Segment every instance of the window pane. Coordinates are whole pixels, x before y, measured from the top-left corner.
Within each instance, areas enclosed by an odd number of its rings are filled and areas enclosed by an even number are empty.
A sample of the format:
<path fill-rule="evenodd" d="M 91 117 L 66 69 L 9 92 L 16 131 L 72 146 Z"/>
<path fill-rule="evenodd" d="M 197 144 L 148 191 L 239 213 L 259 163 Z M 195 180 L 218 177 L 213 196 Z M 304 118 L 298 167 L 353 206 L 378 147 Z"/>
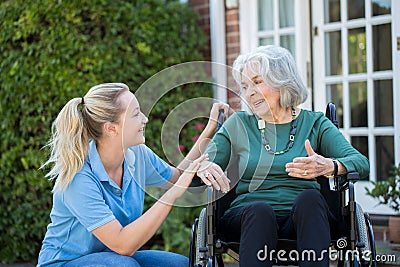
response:
<path fill-rule="evenodd" d="M 351 138 L 351 142 L 352 146 L 358 150 L 361 153 L 368 158 L 368 137 L 366 136 L 352 136 Z M 369 180 L 369 177 L 367 177 L 362 180 Z"/>
<path fill-rule="evenodd" d="M 365 28 L 358 28 L 356 29 L 352 29 L 348 31 L 348 39 L 349 61 L 349 74 L 356 73 L 366 73 L 366 39 Z"/>
<path fill-rule="evenodd" d="M 392 44 L 391 37 L 391 24 L 384 24 L 382 25 L 373 26 L 373 41 L 374 67 L 374 71 L 385 70 L 392 70 L 392 51 L 391 42 Z"/>
<path fill-rule="evenodd" d="M 294 25 L 294 0 L 280 0 L 278 6 L 279 4 L 279 26 L 280 28 L 293 27 Z"/>
<path fill-rule="evenodd" d="M 266 37 L 264 38 L 260 38 L 259 40 L 259 44 L 262 45 L 273 45 L 274 43 L 274 38 L 272 37 Z"/>
<path fill-rule="evenodd" d="M 364 18 L 365 16 L 365 0 L 348 0 L 347 2 L 347 6 L 348 20 L 360 18 Z"/>
<path fill-rule="evenodd" d="M 351 127 L 368 127 L 367 99 L 367 82 L 354 82 L 349 84 L 350 97 L 351 115 Z"/>
<path fill-rule="evenodd" d="M 340 17 L 340 0 L 325 0 L 324 3 L 324 23 L 335 22 L 337 22 L 341 20 Z"/>
<path fill-rule="evenodd" d="M 268 30 L 272 30 L 274 26 L 273 23 L 274 19 L 273 14 L 273 0 L 258 0 L 258 18 L 259 30 L 262 31 Z"/>
<path fill-rule="evenodd" d="M 333 31 L 335 32 L 331 32 L 325 33 L 325 61 L 326 75 L 338 75 L 342 74 L 342 57 L 341 40 L 341 36 L 340 31 Z"/>
<path fill-rule="evenodd" d="M 343 89 L 342 84 L 332 84 L 326 86 L 327 94 L 327 101 L 325 102 L 332 102 L 335 104 L 337 113 L 337 120 L 339 124 L 339 128 L 343 126 Z"/>
<path fill-rule="evenodd" d="M 295 51 L 295 39 L 294 35 L 283 35 L 281 36 L 280 37 L 280 46 L 281 46 L 289 50 L 293 56 L 295 58 L 296 58 Z"/>
<path fill-rule="evenodd" d="M 394 126 L 393 117 L 393 87 L 392 80 L 380 80 L 378 81 L 374 81 L 374 89 L 375 111 L 375 126 Z"/>
<path fill-rule="evenodd" d="M 386 14 L 390 14 L 391 12 L 391 0 L 372 0 L 372 12 L 373 16 L 383 15 Z"/>
<path fill-rule="evenodd" d="M 378 181 L 385 180 L 387 180 L 387 178 L 390 174 L 393 168 L 394 162 L 394 143 L 393 136 L 377 136 L 376 139 L 376 168 L 377 172 L 376 176 Z"/>

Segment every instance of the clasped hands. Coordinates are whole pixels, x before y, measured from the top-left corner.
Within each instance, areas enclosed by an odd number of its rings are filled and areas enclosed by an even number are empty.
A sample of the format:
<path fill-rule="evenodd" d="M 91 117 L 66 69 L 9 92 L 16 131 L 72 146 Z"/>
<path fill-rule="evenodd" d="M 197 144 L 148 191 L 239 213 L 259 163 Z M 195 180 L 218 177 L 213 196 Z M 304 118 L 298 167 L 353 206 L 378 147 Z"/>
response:
<path fill-rule="evenodd" d="M 220 166 L 212 162 L 205 160 L 201 162 L 201 166 L 197 172 L 197 176 L 208 186 L 213 186 L 216 190 L 220 190 L 224 193 L 228 192 L 230 188 L 230 180 L 228 179 L 223 171 Z"/>

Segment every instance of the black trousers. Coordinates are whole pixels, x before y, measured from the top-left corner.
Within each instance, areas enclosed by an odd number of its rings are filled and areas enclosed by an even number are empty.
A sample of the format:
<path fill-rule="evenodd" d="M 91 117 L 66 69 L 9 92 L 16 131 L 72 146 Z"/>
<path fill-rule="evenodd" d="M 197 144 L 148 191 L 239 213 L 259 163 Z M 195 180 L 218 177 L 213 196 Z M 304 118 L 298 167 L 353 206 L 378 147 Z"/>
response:
<path fill-rule="evenodd" d="M 324 198 L 318 190 L 314 189 L 307 189 L 300 193 L 295 200 L 290 215 L 282 217 L 276 217 L 274 212 L 270 205 L 264 202 L 255 202 L 245 206 L 241 206 L 234 208 L 228 213 L 221 218 L 221 234 L 226 240 L 240 242 L 240 266 L 248 267 L 259 266 L 272 266 L 271 256 L 283 259 L 295 258 L 299 260 L 299 266 L 329 266 L 329 248 L 331 239 L 330 234 L 329 221 L 330 215 L 328 206 Z M 297 250 L 278 255 L 276 249 L 278 238 L 285 239 L 293 239 L 297 240 Z"/>

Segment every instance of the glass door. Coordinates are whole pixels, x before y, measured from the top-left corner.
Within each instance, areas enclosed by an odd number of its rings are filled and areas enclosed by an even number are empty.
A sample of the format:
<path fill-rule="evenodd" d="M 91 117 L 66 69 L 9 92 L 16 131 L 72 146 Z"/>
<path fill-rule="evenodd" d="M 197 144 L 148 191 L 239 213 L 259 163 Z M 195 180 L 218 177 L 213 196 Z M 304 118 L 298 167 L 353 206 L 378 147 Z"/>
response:
<path fill-rule="evenodd" d="M 395 163 L 399 161 L 399 128 L 398 107 L 400 100 L 398 95 L 399 85 L 394 75 L 395 63 L 398 57 L 395 42 L 395 33 L 399 25 L 395 23 L 394 5 L 396 1 L 384 0 L 312 0 L 312 30 L 314 93 L 314 104 L 316 110 L 323 110 L 327 102 L 333 102 L 337 105 L 339 123 L 343 133 L 353 146 L 370 159 L 370 176 L 363 182 L 356 183 L 358 199 L 362 199 L 361 203 L 364 209 L 372 213 L 390 213 L 391 211 L 382 206 L 377 206 L 373 200 L 365 195 L 365 187 L 371 185 L 370 181 L 385 180 Z"/>

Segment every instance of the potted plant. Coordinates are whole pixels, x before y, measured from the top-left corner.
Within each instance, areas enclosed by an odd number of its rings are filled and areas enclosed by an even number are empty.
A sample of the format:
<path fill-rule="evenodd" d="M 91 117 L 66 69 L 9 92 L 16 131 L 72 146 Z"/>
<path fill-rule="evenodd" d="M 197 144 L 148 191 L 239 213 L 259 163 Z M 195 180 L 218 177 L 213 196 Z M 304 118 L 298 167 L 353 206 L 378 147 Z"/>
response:
<path fill-rule="evenodd" d="M 379 204 L 382 204 L 386 205 L 394 211 L 395 211 L 396 215 L 389 217 L 389 233 L 391 241 L 395 243 L 400 243 L 400 164 L 394 167 L 390 175 L 387 180 L 383 181 L 373 182 L 374 187 L 371 191 L 366 187 L 367 195 L 368 195 L 378 200 Z"/>

